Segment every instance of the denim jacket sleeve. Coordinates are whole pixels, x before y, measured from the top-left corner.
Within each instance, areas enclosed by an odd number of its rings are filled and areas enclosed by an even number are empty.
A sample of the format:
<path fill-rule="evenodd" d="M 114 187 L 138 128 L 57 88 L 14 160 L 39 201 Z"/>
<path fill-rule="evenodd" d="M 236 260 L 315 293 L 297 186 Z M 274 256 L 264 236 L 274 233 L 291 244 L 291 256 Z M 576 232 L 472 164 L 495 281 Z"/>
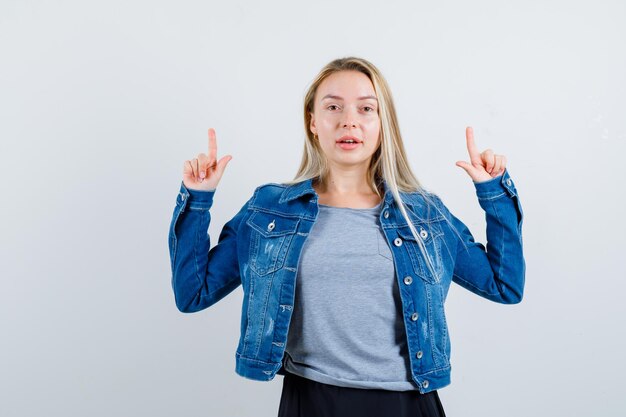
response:
<path fill-rule="evenodd" d="M 467 226 L 450 212 L 443 204 L 444 212 L 460 234 L 462 241 L 458 243 L 453 276 L 453 281 L 470 291 L 492 301 L 508 304 L 518 303 L 522 300 L 525 281 L 525 265 L 522 236 L 523 211 L 516 188 L 506 168 L 502 175 L 483 182 L 474 183 L 479 203 L 485 212 L 487 245 L 476 242 Z"/>
<path fill-rule="evenodd" d="M 172 284 L 177 308 L 182 312 L 196 312 L 211 306 L 226 296 L 241 284 L 237 251 L 237 231 L 241 222 L 247 211 L 248 201 L 233 218 L 225 224 L 220 234 L 217 245 L 211 248 L 208 229 L 211 218 L 210 214 L 215 190 L 203 191 L 187 189 L 181 181 L 181 185 L 169 230 L 169 247 L 172 275 Z"/>

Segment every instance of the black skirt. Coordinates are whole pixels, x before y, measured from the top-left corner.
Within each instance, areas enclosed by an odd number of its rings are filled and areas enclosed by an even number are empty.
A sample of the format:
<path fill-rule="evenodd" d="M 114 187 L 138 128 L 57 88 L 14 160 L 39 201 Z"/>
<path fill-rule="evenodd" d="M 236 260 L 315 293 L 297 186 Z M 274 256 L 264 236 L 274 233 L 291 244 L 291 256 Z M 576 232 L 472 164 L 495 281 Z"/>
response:
<path fill-rule="evenodd" d="M 423 394 L 416 390 L 410 391 L 395 391 L 379 389 L 368 389 L 336 386 L 322 383 L 298 376 L 289 372 L 285 372 L 279 408 L 278 417 L 344 417 L 348 416 L 371 417 L 446 417 L 443 408 L 436 390 Z"/>

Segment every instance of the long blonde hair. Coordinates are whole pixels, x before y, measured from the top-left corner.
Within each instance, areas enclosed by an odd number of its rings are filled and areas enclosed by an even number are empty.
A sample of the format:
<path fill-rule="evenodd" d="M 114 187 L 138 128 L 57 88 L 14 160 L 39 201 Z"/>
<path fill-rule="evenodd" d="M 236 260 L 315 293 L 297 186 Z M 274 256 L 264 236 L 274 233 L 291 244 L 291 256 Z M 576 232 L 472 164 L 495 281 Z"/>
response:
<path fill-rule="evenodd" d="M 430 196 L 431 193 L 422 186 L 410 168 L 401 135 L 391 91 L 381 72 L 370 62 L 362 58 L 354 57 L 344 57 L 332 61 L 323 67 L 308 89 L 304 98 L 304 124 L 306 136 L 301 164 L 293 180 L 285 184 L 294 184 L 311 178 L 323 181 L 328 174 L 328 164 L 324 153 L 310 129 L 311 114 L 314 110 L 315 95 L 320 84 L 331 74 L 341 71 L 358 71 L 366 75 L 372 83 L 378 100 L 378 111 L 381 124 L 380 134 L 381 138 L 379 147 L 372 156 L 367 174 L 367 182 L 382 199 L 382 181 L 386 183 L 402 215 L 416 240 L 432 274 L 437 279 L 439 278 L 434 269 L 432 261 L 413 223 L 408 216 L 407 210 L 399 192 L 418 192 L 424 199 L 428 208 L 432 207 L 441 212 Z"/>

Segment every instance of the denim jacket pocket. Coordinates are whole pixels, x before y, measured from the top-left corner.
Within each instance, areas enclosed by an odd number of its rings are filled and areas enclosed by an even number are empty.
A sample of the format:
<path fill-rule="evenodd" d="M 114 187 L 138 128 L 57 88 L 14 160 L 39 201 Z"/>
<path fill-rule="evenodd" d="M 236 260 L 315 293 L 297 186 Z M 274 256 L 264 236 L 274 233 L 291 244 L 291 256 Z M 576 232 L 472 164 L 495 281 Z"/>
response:
<path fill-rule="evenodd" d="M 250 268 L 259 276 L 263 276 L 275 272 L 283 266 L 289 246 L 293 237 L 296 232 L 300 219 L 259 211 L 254 211 L 245 223 L 252 228 L 250 243 Z"/>
<path fill-rule="evenodd" d="M 417 241 L 408 226 L 398 228 L 397 231 L 399 236 L 403 239 L 406 252 L 410 259 L 416 274 L 421 277 L 424 281 L 432 284 L 440 282 L 443 271 L 443 263 L 441 253 L 442 240 L 443 232 L 440 225 L 436 222 L 431 223 L 413 223 L 423 243 L 430 258 L 436 275 L 434 277 L 430 270 Z"/>

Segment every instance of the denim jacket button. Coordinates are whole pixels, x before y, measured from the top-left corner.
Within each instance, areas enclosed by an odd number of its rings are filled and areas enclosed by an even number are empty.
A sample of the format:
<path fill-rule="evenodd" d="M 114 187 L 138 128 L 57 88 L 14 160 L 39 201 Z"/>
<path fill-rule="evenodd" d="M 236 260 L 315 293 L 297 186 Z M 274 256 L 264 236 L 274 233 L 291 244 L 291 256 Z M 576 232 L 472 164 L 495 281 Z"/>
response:
<path fill-rule="evenodd" d="M 506 181 L 506 183 L 509 187 L 510 185 L 511 187 L 512 181 L 509 177 Z"/>
<path fill-rule="evenodd" d="M 425 229 L 421 229 L 420 232 L 420 236 L 423 238 L 421 239 L 426 239 L 428 237 L 428 233 Z"/>
<path fill-rule="evenodd" d="M 414 312 L 411 317 L 412 322 L 413 321 L 417 321 L 417 320 L 419 316 L 420 315 L 416 312 Z"/>
<path fill-rule="evenodd" d="M 384 213 L 384 218 L 388 218 L 389 217 L 389 213 L 387 209 Z"/>
<path fill-rule="evenodd" d="M 411 284 L 413 280 L 411 276 L 406 276 L 404 279 L 404 283 L 407 285 L 410 285 Z"/>
<path fill-rule="evenodd" d="M 421 350 L 416 353 L 416 355 L 417 359 L 421 359 L 423 356 L 423 352 Z M 425 383 L 426 385 L 423 387 L 427 387 L 427 380 Z"/>
<path fill-rule="evenodd" d="M 402 245 L 402 239 L 398 238 L 397 237 L 394 241 L 394 245 L 398 247 Z"/>
<path fill-rule="evenodd" d="M 268 231 L 272 231 L 275 227 L 275 221 L 273 220 L 267 227 Z"/>
<path fill-rule="evenodd" d="M 430 381 L 426 380 L 422 383 L 423 388 L 428 388 L 429 384 L 429 382 Z"/>

